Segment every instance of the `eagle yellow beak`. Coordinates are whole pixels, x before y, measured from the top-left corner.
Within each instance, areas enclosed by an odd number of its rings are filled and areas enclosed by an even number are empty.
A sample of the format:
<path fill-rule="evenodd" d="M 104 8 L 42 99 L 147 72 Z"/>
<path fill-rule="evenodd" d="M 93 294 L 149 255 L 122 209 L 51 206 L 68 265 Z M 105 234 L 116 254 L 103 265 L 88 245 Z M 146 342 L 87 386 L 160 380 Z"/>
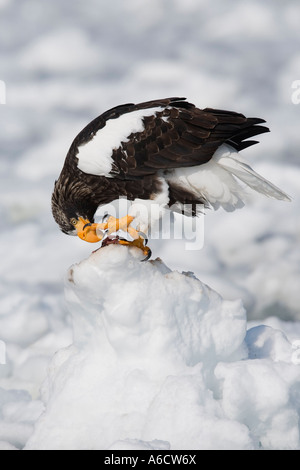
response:
<path fill-rule="evenodd" d="M 80 216 L 77 223 L 75 226 L 77 233 L 78 237 L 87 242 L 91 243 L 95 243 L 101 241 L 103 238 L 103 236 L 99 230 L 97 232 L 98 224 L 94 223 L 90 223 L 88 219 L 84 219 Z"/>

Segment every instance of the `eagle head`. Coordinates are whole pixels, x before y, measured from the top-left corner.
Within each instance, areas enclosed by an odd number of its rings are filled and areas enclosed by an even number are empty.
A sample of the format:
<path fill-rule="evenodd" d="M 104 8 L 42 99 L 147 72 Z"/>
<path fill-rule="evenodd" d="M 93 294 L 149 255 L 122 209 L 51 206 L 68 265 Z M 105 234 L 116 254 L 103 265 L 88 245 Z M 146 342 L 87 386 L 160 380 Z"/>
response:
<path fill-rule="evenodd" d="M 68 183 L 68 179 L 63 181 L 59 180 L 55 182 L 54 190 L 52 196 L 51 205 L 53 217 L 63 233 L 70 235 L 78 235 L 78 222 L 83 220 L 85 224 L 94 223 L 94 215 L 97 208 L 97 204 L 94 204 L 87 195 L 83 198 L 82 189 L 78 191 L 79 188 L 73 184 L 71 189 Z"/>

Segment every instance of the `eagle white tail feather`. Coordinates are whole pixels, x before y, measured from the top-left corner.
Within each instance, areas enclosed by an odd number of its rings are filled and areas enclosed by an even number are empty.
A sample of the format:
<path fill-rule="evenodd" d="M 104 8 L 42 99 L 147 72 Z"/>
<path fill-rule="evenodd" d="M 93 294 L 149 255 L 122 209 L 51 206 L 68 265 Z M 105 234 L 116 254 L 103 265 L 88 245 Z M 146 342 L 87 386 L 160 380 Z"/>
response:
<path fill-rule="evenodd" d="M 276 186 L 254 171 L 251 167 L 236 156 L 232 157 L 232 153 L 230 156 L 224 156 L 219 159 L 218 164 L 220 165 L 251 188 L 256 191 L 266 196 L 274 198 L 279 200 L 290 201 L 291 199 L 289 196 Z"/>
<path fill-rule="evenodd" d="M 197 195 L 215 209 L 221 207 L 227 211 L 231 211 L 243 207 L 245 198 L 245 189 L 240 183 L 242 182 L 254 190 L 266 196 L 286 201 L 291 201 L 289 196 L 273 184 L 257 173 L 245 162 L 237 151 L 224 143 L 215 153 L 211 160 L 205 164 L 194 167 L 175 169 L 167 174 L 167 180 L 171 185 L 180 186 L 184 189 L 188 190 Z"/>

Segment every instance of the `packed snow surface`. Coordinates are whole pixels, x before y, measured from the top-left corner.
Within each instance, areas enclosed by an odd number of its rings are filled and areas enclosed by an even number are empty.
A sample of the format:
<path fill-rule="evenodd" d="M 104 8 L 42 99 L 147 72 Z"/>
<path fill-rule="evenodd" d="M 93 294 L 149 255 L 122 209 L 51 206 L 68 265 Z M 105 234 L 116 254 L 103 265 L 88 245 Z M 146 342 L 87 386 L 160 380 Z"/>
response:
<path fill-rule="evenodd" d="M 159 256 L 179 280 L 177 290 L 187 289 L 187 304 L 203 306 L 205 297 L 211 310 L 214 299 L 215 310 L 205 334 L 201 327 L 202 348 L 207 344 L 206 357 L 199 356 L 199 366 L 185 363 L 195 345 L 185 344 L 188 336 L 176 337 L 188 329 L 179 322 L 177 331 L 169 309 L 171 330 L 178 340 L 178 355 L 182 369 L 173 364 L 177 345 L 162 357 L 173 368 L 170 380 L 159 363 L 157 378 L 151 371 L 129 376 L 128 383 L 142 390 L 147 379 L 156 398 L 156 412 L 149 410 L 148 416 L 158 414 L 159 404 L 166 403 L 166 413 L 180 419 L 170 408 L 177 402 L 183 426 L 192 408 L 209 430 L 218 433 L 214 446 L 259 447 L 260 438 L 263 448 L 297 448 L 296 411 L 299 394 L 294 373 L 300 350 L 300 248 L 299 89 L 300 1 L 248 0 L 148 0 L 80 1 L 0 0 L 0 217 L 0 449 L 23 449 L 32 434 L 38 446 L 35 424 L 41 428 L 40 416 L 44 412 L 46 434 L 52 407 L 59 409 L 66 393 L 65 386 L 55 406 L 62 371 L 54 355 L 63 360 L 62 348 L 78 347 L 78 333 L 73 337 L 72 328 L 79 324 L 78 307 L 64 298 L 63 279 L 69 267 L 87 257 L 95 247 L 60 233 L 52 217 L 50 207 L 51 193 L 72 140 L 85 125 L 104 111 L 120 104 L 174 96 L 183 96 L 200 107 L 224 108 L 265 119 L 272 132 L 258 137 L 260 143 L 244 151 L 243 156 L 255 170 L 291 196 L 292 204 L 249 193 L 245 208 L 231 213 L 207 211 L 204 217 L 204 244 L 185 240 L 162 239 L 149 241 L 154 260 Z M 146 410 L 137 402 L 139 412 L 128 436 L 111 436 L 110 448 L 171 448 L 177 440 L 172 432 L 164 438 L 160 433 L 164 423 L 150 421 L 142 434 L 141 429 Z M 241 344 L 230 359 L 222 342 L 215 351 L 215 338 L 222 338 L 214 319 L 219 316 L 220 326 L 226 321 L 220 312 L 225 305 L 217 294 L 206 287 L 191 300 L 192 286 L 200 285 L 202 281 L 228 300 L 229 319 L 235 327 L 227 334 Z M 73 269 L 77 285 L 68 284 L 67 294 L 79 298 L 80 271 L 89 271 L 87 261 Z M 97 341 L 90 360 L 113 380 L 99 356 L 100 346 Z M 162 263 L 138 267 L 163 279 Z M 82 356 L 89 346 L 83 341 L 83 350 L 78 350 L 78 362 L 86 375 L 92 374 Z M 245 320 L 230 317 L 234 313 L 243 316 L 236 300 L 241 299 L 247 314 L 247 332 L 244 340 Z M 123 311 L 130 318 L 137 312 L 136 332 L 141 328 L 141 308 L 128 312 L 123 298 Z M 147 294 L 139 285 L 140 305 L 145 307 L 144 320 L 150 322 L 145 301 Z M 70 371 L 76 359 L 70 348 L 66 350 Z M 211 434 L 202 432 L 203 440 L 199 445 L 211 445 Z M 193 271 L 200 282 L 174 272 Z M 130 348 L 125 369 L 135 366 Z M 120 323 L 120 347 L 126 344 Z M 138 344 L 130 324 L 132 347 Z M 120 415 L 116 406 L 114 412 L 120 431 Z M 229 423 L 242 433 L 228 432 Z M 88 416 L 100 417 L 92 407 Z M 187 311 L 185 320 L 193 318 L 192 311 Z M 90 282 L 85 295 L 96 286 Z M 44 445 L 51 445 L 49 432 Z M 54 382 L 53 395 L 47 384 Z M 81 312 L 87 312 L 87 298 Z M 121 374 L 117 387 L 125 381 Z M 142 344 L 141 352 L 149 358 Z M 102 270 L 97 261 L 95 271 Z M 94 424 L 87 419 L 85 426 Z"/>
<path fill-rule="evenodd" d="M 58 351 L 52 360 L 42 390 L 45 411 L 39 419 L 25 449 L 107 449 L 144 448 L 181 450 L 196 449 L 293 449 L 299 447 L 299 414 L 300 370 L 293 357 L 293 346 L 281 331 L 262 325 L 251 328 L 248 332 L 245 311 L 240 301 L 227 301 L 191 274 L 172 271 L 159 259 L 144 263 L 139 249 L 112 245 L 95 252 L 87 259 L 71 267 L 66 279 L 66 297 L 72 316 L 74 335 L 72 345 Z"/>

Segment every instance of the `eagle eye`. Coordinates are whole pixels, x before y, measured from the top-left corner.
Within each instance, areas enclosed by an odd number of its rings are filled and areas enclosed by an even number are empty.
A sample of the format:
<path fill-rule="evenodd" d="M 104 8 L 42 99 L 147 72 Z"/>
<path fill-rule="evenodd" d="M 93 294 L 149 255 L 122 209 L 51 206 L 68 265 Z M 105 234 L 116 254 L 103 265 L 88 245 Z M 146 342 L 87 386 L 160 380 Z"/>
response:
<path fill-rule="evenodd" d="M 70 220 L 70 221 L 72 225 L 76 226 L 77 222 L 78 223 L 77 219 L 73 218 Z"/>

